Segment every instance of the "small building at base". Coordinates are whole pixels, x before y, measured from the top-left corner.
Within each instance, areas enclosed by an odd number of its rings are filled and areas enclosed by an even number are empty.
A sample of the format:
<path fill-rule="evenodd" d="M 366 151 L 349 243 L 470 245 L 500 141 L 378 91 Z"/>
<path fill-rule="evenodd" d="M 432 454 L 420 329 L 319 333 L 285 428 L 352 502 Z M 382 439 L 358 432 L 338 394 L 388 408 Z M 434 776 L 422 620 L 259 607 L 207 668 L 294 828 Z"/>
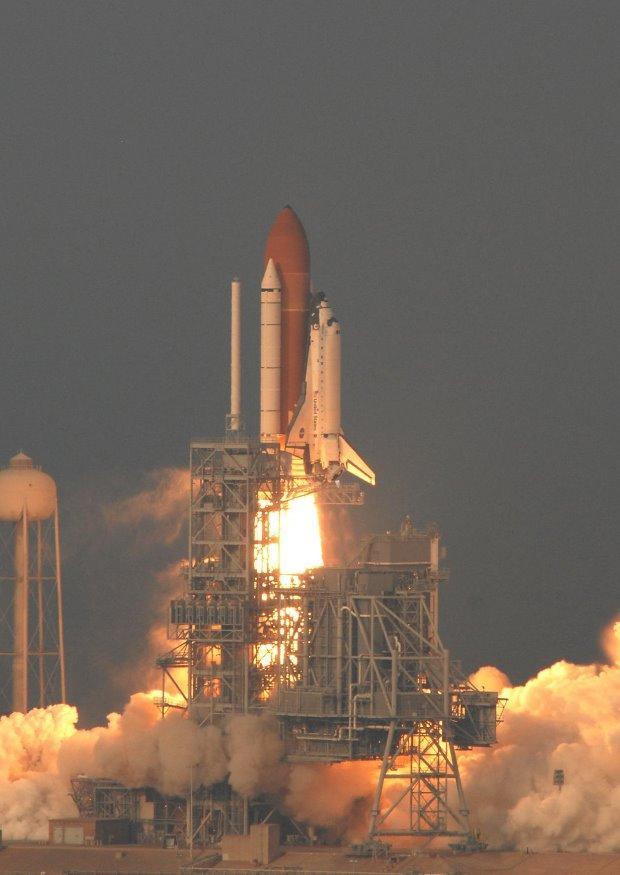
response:
<path fill-rule="evenodd" d="M 64 818 L 49 820 L 49 843 L 55 845 L 90 846 L 98 846 L 130 843 L 131 837 L 130 823 L 128 819 L 74 818 Z"/>
<path fill-rule="evenodd" d="M 249 835 L 238 835 L 230 834 L 222 837 L 222 861 L 250 862 L 260 865 L 267 865 L 280 855 L 280 826 L 276 823 L 251 824 Z"/>

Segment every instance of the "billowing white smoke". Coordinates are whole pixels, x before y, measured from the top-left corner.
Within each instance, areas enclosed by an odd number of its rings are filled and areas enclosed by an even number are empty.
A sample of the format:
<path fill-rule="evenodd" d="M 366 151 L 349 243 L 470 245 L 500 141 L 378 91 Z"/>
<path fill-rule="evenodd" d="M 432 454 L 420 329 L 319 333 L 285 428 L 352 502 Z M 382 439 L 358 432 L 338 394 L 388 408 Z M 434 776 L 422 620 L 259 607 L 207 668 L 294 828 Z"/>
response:
<path fill-rule="evenodd" d="M 77 720 L 77 710 L 70 706 L 61 704 L 42 709 L 34 709 L 26 714 L 16 713 L 0 719 L 0 820 L 4 837 L 16 839 L 35 838 L 39 840 L 48 836 L 48 818 L 73 814 L 75 808 L 67 794 L 67 787 L 58 774 L 58 753 L 63 742 L 74 734 Z"/>
<path fill-rule="evenodd" d="M 163 721 L 150 695 L 141 693 L 133 695 L 122 714 L 111 714 L 108 718 L 108 726 L 79 731 L 62 743 L 58 755 L 58 771 L 66 781 L 77 773 L 114 779 L 130 787 L 152 786 L 167 794 L 183 793 L 189 788 L 191 772 L 196 786 L 202 783 L 209 785 L 223 778 L 227 771 L 227 759 L 223 747 L 223 739 L 220 731 L 212 727 L 202 730 L 193 722 L 185 719 L 179 711 L 171 711 Z"/>
<path fill-rule="evenodd" d="M 185 794 L 191 784 L 209 786 L 227 777 L 234 790 L 250 799 L 262 793 L 281 800 L 289 813 L 319 826 L 336 826 L 343 831 L 356 811 L 356 802 L 366 797 L 373 781 L 368 779 L 368 764 L 345 764 L 333 767 L 287 766 L 283 761 L 283 750 L 276 721 L 267 715 L 248 715 L 231 718 L 223 728 L 201 728 L 174 709 L 162 720 L 151 696 L 142 693 L 133 695 L 122 714 L 109 714 L 107 726 L 77 731 L 77 709 L 63 704 L 30 711 L 25 715 L 15 713 L 0 720 L 0 819 L 6 839 L 46 839 L 49 818 L 77 815 L 69 795 L 71 777 L 80 774 L 113 779 L 129 787 L 153 786 L 164 794 Z"/>
<path fill-rule="evenodd" d="M 341 762 L 333 765 L 325 764 L 296 765 L 291 768 L 284 803 L 284 810 L 293 815 L 298 821 L 327 829 L 333 838 L 344 837 L 351 841 L 363 839 L 367 832 L 371 802 L 377 778 L 377 763 L 368 761 Z"/>
<path fill-rule="evenodd" d="M 234 717 L 223 731 L 214 727 L 200 728 L 177 711 L 171 710 L 163 721 L 150 695 L 140 693 L 132 696 L 123 713 L 108 715 L 108 726 L 85 730 L 76 730 L 77 712 L 72 706 L 58 705 L 30 711 L 25 715 L 18 713 L 0 719 L 0 819 L 5 837 L 11 839 L 42 839 L 48 835 L 48 819 L 77 814 L 69 795 L 71 777 L 79 774 L 114 779 L 130 787 L 154 787 L 164 794 L 185 794 L 191 784 L 209 786 L 230 775 L 230 781 L 238 792 L 250 796 L 266 791 L 279 791 L 285 778 L 277 726 L 266 717 Z"/>
<path fill-rule="evenodd" d="M 226 738 L 229 761 L 229 780 L 233 789 L 244 797 L 252 798 L 262 793 L 279 794 L 286 785 L 287 769 L 283 762 L 283 747 L 279 737 L 278 724 L 274 718 L 264 714 L 262 715 L 245 715 L 230 719 L 227 727 Z"/>
<path fill-rule="evenodd" d="M 491 845 L 544 850 L 620 851 L 620 625 L 618 621 L 606 633 L 604 638 L 610 665 L 577 665 L 561 661 L 542 671 L 523 686 L 511 687 L 505 683 L 502 694 L 509 700 L 503 722 L 498 731 L 499 745 L 489 749 L 478 749 L 461 755 L 460 761 L 468 802 L 475 822 Z M 480 670 L 472 678 L 477 685 L 497 690 L 498 671 L 487 667 Z M 561 789 L 553 783 L 554 770 L 563 770 L 565 782 Z"/>
<path fill-rule="evenodd" d="M 65 704 L 0 718 L 0 824 L 7 839 L 46 838 L 49 818 L 76 814 L 70 795 L 70 777 L 77 774 L 111 778 L 132 787 L 152 786 L 166 794 L 185 793 L 191 782 L 208 786 L 227 777 L 235 791 L 251 798 L 264 792 L 295 818 L 353 839 L 363 836 L 377 773 L 376 763 L 285 766 L 276 723 L 266 716 L 237 716 L 222 728 L 200 728 L 173 710 L 162 721 L 150 695 L 140 693 L 132 696 L 122 714 L 110 714 L 107 727 L 77 731 L 77 710 Z M 521 687 L 511 687 L 506 676 L 490 666 L 476 672 L 474 683 L 489 690 L 501 689 L 509 700 L 497 747 L 461 754 L 460 761 L 473 821 L 491 845 L 574 850 L 620 851 L 620 621 L 604 634 L 610 665 L 581 666 L 559 661 Z M 153 473 L 144 491 L 105 508 L 108 529 L 131 532 L 135 551 L 146 552 L 153 543 L 174 545 L 184 521 L 187 498 L 187 471 L 167 468 Z M 176 589 L 180 563 L 173 563 L 157 576 L 151 637 L 152 653 L 168 649 L 161 623 L 163 604 Z M 564 769 L 565 784 L 560 792 L 552 781 L 554 769 Z M 149 655 L 134 682 L 143 684 Z"/>
<path fill-rule="evenodd" d="M 200 728 L 173 710 L 162 721 L 150 695 L 135 694 L 122 713 L 109 715 L 107 727 L 76 731 L 77 713 L 73 707 L 58 705 L 0 719 L 0 818 L 6 838 L 46 838 L 48 818 L 75 814 L 69 795 L 69 777 L 79 773 L 115 779 L 131 787 L 152 786 L 167 794 L 185 794 L 191 782 L 208 786 L 227 777 L 235 791 L 251 798 L 264 792 L 295 818 L 355 839 L 364 834 L 376 775 L 376 763 L 285 766 L 276 723 L 270 717 L 249 715 L 233 718 L 222 728 Z M 559 661 L 521 687 L 510 687 L 500 671 L 487 667 L 476 672 L 474 682 L 489 689 L 503 685 L 503 693 L 509 700 L 497 746 L 461 754 L 460 762 L 473 822 L 493 847 L 606 851 L 620 851 L 620 622 L 607 638 L 611 664 L 582 666 Z M 553 771 L 562 768 L 566 782 L 560 791 L 553 783 Z"/>

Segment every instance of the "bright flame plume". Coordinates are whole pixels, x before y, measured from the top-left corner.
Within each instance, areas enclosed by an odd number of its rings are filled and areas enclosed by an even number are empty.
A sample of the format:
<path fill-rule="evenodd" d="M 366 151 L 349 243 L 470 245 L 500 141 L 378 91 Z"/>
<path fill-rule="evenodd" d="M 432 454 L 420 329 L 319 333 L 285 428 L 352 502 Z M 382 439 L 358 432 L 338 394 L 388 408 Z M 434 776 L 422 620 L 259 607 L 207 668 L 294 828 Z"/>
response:
<path fill-rule="evenodd" d="M 259 599 L 266 609 L 259 619 L 260 634 L 265 640 L 255 647 L 255 662 L 264 673 L 264 698 L 268 697 L 273 686 L 275 665 L 283 665 L 286 659 L 294 667 L 298 661 L 296 655 L 299 645 L 299 610 L 288 602 L 286 607 L 278 606 L 280 588 L 292 589 L 300 587 L 300 577 L 305 571 L 324 566 L 318 512 L 314 493 L 283 501 L 279 510 L 270 510 L 270 501 L 266 496 L 259 499 L 259 506 L 262 510 L 257 516 L 255 528 L 255 568 L 260 580 Z"/>

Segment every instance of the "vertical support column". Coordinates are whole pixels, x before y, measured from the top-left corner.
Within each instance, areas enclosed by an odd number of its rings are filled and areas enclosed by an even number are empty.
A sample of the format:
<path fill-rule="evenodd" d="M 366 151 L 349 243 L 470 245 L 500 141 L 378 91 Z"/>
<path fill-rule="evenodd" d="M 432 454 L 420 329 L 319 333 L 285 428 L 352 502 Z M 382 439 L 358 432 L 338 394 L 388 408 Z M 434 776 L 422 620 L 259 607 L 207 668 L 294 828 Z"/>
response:
<path fill-rule="evenodd" d="M 458 765 L 458 760 L 453 742 L 449 742 L 447 746 L 447 760 L 455 780 L 459 808 L 458 813 L 458 818 L 453 814 L 464 830 L 468 835 L 472 836 L 471 826 L 469 820 L 469 812 L 466 802 Z"/>
<path fill-rule="evenodd" d="M 13 626 L 14 630 L 13 653 L 13 710 L 26 713 L 28 706 L 28 604 L 29 570 L 28 515 L 25 506 L 21 517 L 15 524 L 14 559 L 15 576 L 14 593 L 14 619 Z"/>
<path fill-rule="evenodd" d="M 44 708 L 46 704 L 45 697 L 45 657 L 44 653 L 45 647 L 44 610 L 43 575 L 43 540 L 42 523 L 39 519 L 36 524 L 36 567 L 38 639 L 39 708 Z"/>
<path fill-rule="evenodd" d="M 58 622 L 58 654 L 60 670 L 60 684 L 61 700 L 64 704 L 67 700 L 65 655 L 64 642 L 64 622 L 63 613 L 62 590 L 60 539 L 59 517 L 58 506 L 56 506 L 54 513 L 53 526 L 54 524 L 54 552 L 56 593 Z"/>
<path fill-rule="evenodd" d="M 186 805 L 186 830 L 188 838 L 190 861 L 193 861 L 194 855 L 194 825 L 193 821 L 194 793 L 193 783 L 194 767 L 193 762 L 190 767 L 190 785 L 189 798 Z"/>
<path fill-rule="evenodd" d="M 377 828 L 377 822 L 379 815 L 384 782 L 391 758 L 392 754 L 392 749 L 396 725 L 396 721 L 392 720 L 389 725 L 381 768 L 377 781 L 369 828 L 368 839 L 372 840 L 375 836 Z"/>
<path fill-rule="evenodd" d="M 445 648 L 443 655 L 443 678 L 442 682 L 443 688 L 443 727 L 444 737 L 447 737 L 449 733 L 450 721 L 450 692 L 449 669 L 449 650 Z"/>
<path fill-rule="evenodd" d="M 343 672 L 343 608 L 338 600 L 336 603 L 337 610 L 336 621 L 336 664 L 335 669 L 336 701 L 336 710 L 338 714 L 342 714 Z M 307 663 L 307 639 L 305 642 L 305 657 Z M 303 677 L 307 678 L 307 666 Z"/>

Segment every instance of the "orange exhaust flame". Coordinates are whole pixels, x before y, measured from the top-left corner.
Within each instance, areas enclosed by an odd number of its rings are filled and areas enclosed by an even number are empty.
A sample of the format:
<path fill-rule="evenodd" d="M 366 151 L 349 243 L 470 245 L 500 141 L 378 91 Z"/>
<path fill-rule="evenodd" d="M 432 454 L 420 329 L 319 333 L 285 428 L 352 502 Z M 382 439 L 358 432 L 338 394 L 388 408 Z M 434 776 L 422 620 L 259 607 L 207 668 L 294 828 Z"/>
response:
<path fill-rule="evenodd" d="M 297 663 L 299 611 L 289 603 L 285 609 L 277 606 L 279 588 L 293 589 L 300 586 L 300 575 L 311 569 L 324 566 L 317 505 L 313 493 L 282 502 L 281 509 L 258 514 L 255 527 L 255 569 L 261 579 L 259 601 L 265 605 L 265 611 L 259 618 L 259 633 L 264 640 L 255 646 L 254 662 L 265 673 L 263 697 L 267 699 L 273 687 L 273 670 L 276 665 L 283 664 L 285 657 L 281 647 L 282 641 L 286 641 L 286 658 L 294 667 Z M 259 500 L 259 506 L 265 509 L 269 506 L 267 497 Z"/>

